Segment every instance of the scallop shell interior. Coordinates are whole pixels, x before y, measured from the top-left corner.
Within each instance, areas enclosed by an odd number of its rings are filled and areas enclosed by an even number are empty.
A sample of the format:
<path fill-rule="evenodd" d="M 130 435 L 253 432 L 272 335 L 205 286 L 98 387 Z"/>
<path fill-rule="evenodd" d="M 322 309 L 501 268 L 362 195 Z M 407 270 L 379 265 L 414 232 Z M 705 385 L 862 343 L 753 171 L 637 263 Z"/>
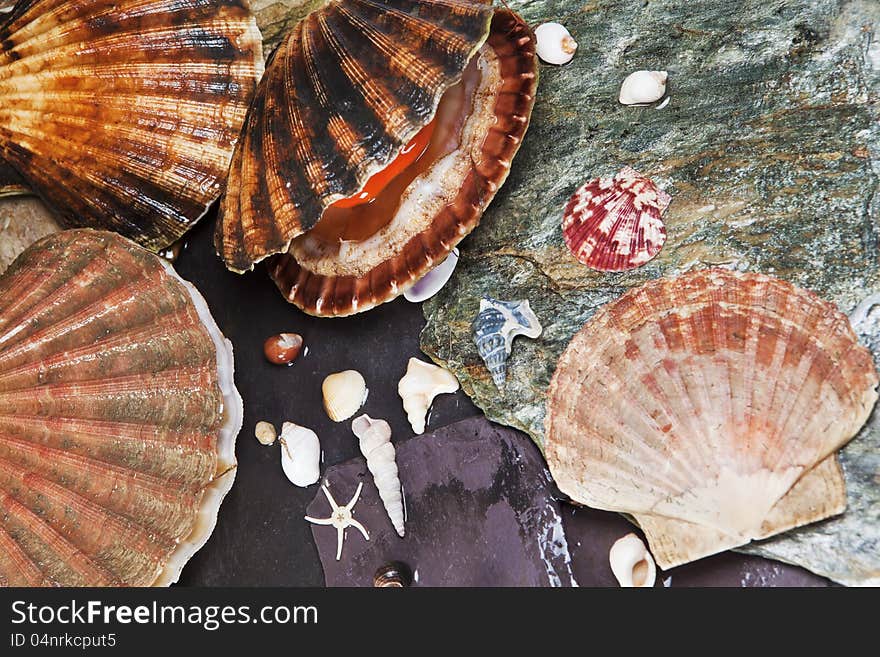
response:
<path fill-rule="evenodd" d="M 307 313 L 322 316 L 341 316 L 362 312 L 397 297 L 445 260 L 457 243 L 473 229 L 504 180 L 528 126 L 537 80 L 534 39 L 527 25 L 513 13 L 473 1 L 453 0 L 443 3 L 411 1 L 370 2 L 342 0 L 314 12 L 290 34 L 269 63 L 235 155 L 217 229 L 216 247 L 230 269 L 243 272 L 270 255 L 269 271 L 284 296 Z M 371 202 L 343 212 L 334 204 L 362 193 L 373 175 L 399 165 L 398 156 L 429 123 L 434 131 L 426 151 L 385 185 Z"/>
<path fill-rule="evenodd" d="M 83 586 L 168 584 L 176 581 L 185 562 L 204 544 L 214 527 L 220 502 L 231 486 L 235 471 L 234 442 L 241 426 L 242 405 L 233 383 L 232 350 L 211 317 L 204 299 L 163 261 L 115 234 L 87 230 L 64 231 L 41 240 L 21 255 L 0 279 L 0 505 L 0 583 L 7 585 L 60 585 Z"/>
<path fill-rule="evenodd" d="M 390 163 L 433 116 L 443 92 L 460 78 L 463 70 L 488 33 L 492 8 L 476 0 L 377 0 L 336 0 L 313 12 L 295 26 L 272 55 L 247 118 L 241 142 L 235 149 L 227 191 L 221 204 L 216 236 L 217 249 L 229 268 L 242 273 L 269 255 L 286 251 L 292 239 L 315 226 L 326 207 L 359 191 L 371 176 Z"/>
<path fill-rule="evenodd" d="M 645 532 L 659 566 L 668 568 L 843 512 L 846 504 L 845 484 L 834 454 L 862 427 L 877 400 L 878 377 L 870 352 L 860 345 L 844 314 L 813 294 L 767 275 L 710 270 L 647 283 L 600 310 L 574 338 L 560 360 L 549 391 L 546 452 L 551 471 L 560 489 L 582 504 L 632 515 Z"/>
<path fill-rule="evenodd" d="M 30 188 L 40 195 L 67 225 L 112 229 L 157 252 L 175 242 L 203 215 L 222 190 L 232 153 L 263 66 L 261 37 L 246 0 L 213 0 L 209 2 L 179 2 L 171 0 L 39 0 L 18 3 L 0 28 L 0 161 L 0 172 L 10 164 Z M 3 187 L 13 189 L 17 181 L 8 179 Z"/>

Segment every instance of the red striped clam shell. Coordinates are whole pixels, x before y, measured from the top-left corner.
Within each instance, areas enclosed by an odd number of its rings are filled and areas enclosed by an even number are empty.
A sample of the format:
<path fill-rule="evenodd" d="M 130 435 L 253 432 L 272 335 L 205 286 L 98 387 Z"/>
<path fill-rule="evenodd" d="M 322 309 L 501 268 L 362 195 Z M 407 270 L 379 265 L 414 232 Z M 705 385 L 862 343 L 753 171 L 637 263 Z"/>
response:
<path fill-rule="evenodd" d="M 644 265 L 659 253 L 666 240 L 666 231 L 661 216 L 671 202 L 671 197 L 656 186 L 654 182 L 626 166 L 613 178 L 598 178 L 588 182 L 575 192 L 565 210 L 562 226 L 565 242 L 577 260 L 595 270 L 609 272 L 627 271 Z"/>
<path fill-rule="evenodd" d="M 184 564 L 206 541 L 214 526 L 219 505 L 235 474 L 234 442 L 241 422 L 241 401 L 232 383 L 232 352 L 211 318 L 204 300 L 163 261 L 116 234 L 74 229 L 44 238 L 22 254 L 0 278 L 0 585 L 23 586 L 53 585 L 86 586 L 167 584 L 176 580 Z"/>

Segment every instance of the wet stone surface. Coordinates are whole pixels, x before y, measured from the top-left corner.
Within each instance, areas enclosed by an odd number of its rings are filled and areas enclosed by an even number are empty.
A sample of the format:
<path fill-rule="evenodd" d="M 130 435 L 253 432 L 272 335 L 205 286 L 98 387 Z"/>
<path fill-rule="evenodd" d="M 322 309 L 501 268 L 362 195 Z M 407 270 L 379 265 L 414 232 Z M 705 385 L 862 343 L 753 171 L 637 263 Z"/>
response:
<path fill-rule="evenodd" d="M 471 418 L 397 445 L 397 460 L 407 508 L 406 536 L 401 540 L 392 527 L 363 459 L 357 459 L 329 468 L 323 478 L 337 502 L 345 505 L 361 482 L 365 485 L 352 513 L 367 528 L 371 539 L 367 541 L 353 528 L 347 529 L 341 560 L 336 561 L 337 538 L 335 528 L 315 525 L 312 530 L 328 586 L 371 586 L 374 572 L 386 562 L 405 563 L 412 572 L 417 586 L 571 586 L 574 580 L 558 502 L 552 496 L 551 477 L 539 453 L 522 433 L 492 424 L 482 418 Z M 310 516 L 322 518 L 330 516 L 330 506 L 321 492 L 306 509 Z"/>
<path fill-rule="evenodd" d="M 599 307 L 647 280 L 714 265 L 770 273 L 815 291 L 849 313 L 866 295 L 880 290 L 877 224 L 880 208 L 876 193 L 880 166 L 880 41 L 880 4 L 868 1 L 768 2 L 764 0 L 631 3 L 618 0 L 587 2 L 513 0 L 510 4 L 534 25 L 552 19 L 566 24 L 581 47 L 572 63 L 564 67 L 544 66 L 532 124 L 509 179 L 474 234 L 462 243 L 459 269 L 445 291 L 424 306 L 428 324 L 421 338 L 422 349 L 455 372 L 466 391 L 491 419 L 522 429 L 542 444 L 545 394 L 558 358 L 572 336 Z M 601 274 L 579 264 L 564 246 L 560 226 L 563 208 L 570 195 L 588 178 L 612 175 L 628 164 L 653 179 L 674 198 L 664 217 L 669 238 L 659 256 L 641 269 L 621 274 Z M 880 572 L 880 494 L 877 483 L 880 430 L 876 417 L 843 453 L 850 507 L 845 516 L 773 539 L 749 550 L 804 566 L 843 583 L 865 583 Z M 503 299 L 528 299 L 546 329 L 541 339 L 515 341 L 504 393 L 496 390 L 471 340 L 470 325 L 483 295 Z M 663 109 L 623 107 L 616 100 L 621 80 L 636 69 L 669 70 L 669 102 Z M 864 330 L 867 343 L 876 343 L 880 328 L 873 323 Z"/>

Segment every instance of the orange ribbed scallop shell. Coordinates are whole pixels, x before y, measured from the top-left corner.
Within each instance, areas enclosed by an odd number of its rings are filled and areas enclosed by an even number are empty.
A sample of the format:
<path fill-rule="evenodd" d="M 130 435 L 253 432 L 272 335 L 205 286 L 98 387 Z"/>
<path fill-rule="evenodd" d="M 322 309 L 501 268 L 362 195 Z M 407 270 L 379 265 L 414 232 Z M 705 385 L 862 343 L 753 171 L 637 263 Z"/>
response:
<path fill-rule="evenodd" d="M 0 280 L 0 585 L 144 585 L 173 583 L 185 563 L 213 531 L 218 506 L 234 478 L 234 442 L 241 420 L 241 402 L 232 383 L 232 351 L 212 320 L 203 299 L 158 258 L 113 233 L 74 229 L 45 238 L 20 255 Z"/>
<path fill-rule="evenodd" d="M 113 230 L 157 252 L 178 240 L 205 212 L 222 191 L 234 147 L 263 66 L 261 37 L 246 0 L 21 0 L 0 27 L 0 175 L 12 165 L 27 185 L 50 205 L 66 225 Z"/>
<path fill-rule="evenodd" d="M 269 270 L 285 297 L 310 314 L 339 316 L 360 312 L 397 296 L 443 260 L 473 228 L 503 182 L 527 128 L 538 78 L 534 39 L 528 26 L 515 14 L 474 0 L 384 0 L 337 0 L 311 14 L 292 31 L 271 58 L 235 154 L 217 228 L 216 247 L 230 269 L 241 272 L 273 254 L 283 253 L 269 262 Z M 436 209 L 415 202 L 412 217 L 399 210 L 395 226 L 378 232 L 369 258 L 346 257 L 339 245 L 313 242 L 310 232 L 331 204 L 362 191 L 369 178 L 389 165 L 416 134 L 436 117 L 443 94 L 462 80 L 469 63 L 478 58 L 481 78 L 478 94 L 485 116 L 473 121 L 483 129 L 459 148 L 470 160 L 455 169 L 455 190 L 428 194 Z M 415 182 L 404 190 L 404 196 L 417 186 Z"/>
<path fill-rule="evenodd" d="M 846 506 L 846 490 L 835 453 L 861 429 L 877 399 L 878 375 L 870 352 L 859 343 L 844 314 L 812 293 L 767 275 L 710 269 L 648 283 L 599 310 L 572 341 L 560 359 L 550 387 L 545 446 L 550 469 L 561 490 L 582 504 L 632 515 L 644 530 L 660 567 L 669 568 L 840 513 Z"/>

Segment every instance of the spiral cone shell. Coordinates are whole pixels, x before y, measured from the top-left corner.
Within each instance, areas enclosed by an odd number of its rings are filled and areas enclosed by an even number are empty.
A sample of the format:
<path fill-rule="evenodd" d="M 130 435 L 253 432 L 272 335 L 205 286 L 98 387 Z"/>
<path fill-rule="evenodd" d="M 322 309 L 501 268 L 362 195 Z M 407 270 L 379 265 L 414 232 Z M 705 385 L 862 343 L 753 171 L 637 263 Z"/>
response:
<path fill-rule="evenodd" d="M 373 476 L 375 484 L 393 526 L 400 537 L 405 535 L 405 517 L 403 499 L 394 446 L 391 441 L 391 427 L 385 420 L 371 418 L 367 415 L 361 415 L 352 422 L 352 431 L 358 437 L 360 449 L 366 460 L 368 468 Z"/>

